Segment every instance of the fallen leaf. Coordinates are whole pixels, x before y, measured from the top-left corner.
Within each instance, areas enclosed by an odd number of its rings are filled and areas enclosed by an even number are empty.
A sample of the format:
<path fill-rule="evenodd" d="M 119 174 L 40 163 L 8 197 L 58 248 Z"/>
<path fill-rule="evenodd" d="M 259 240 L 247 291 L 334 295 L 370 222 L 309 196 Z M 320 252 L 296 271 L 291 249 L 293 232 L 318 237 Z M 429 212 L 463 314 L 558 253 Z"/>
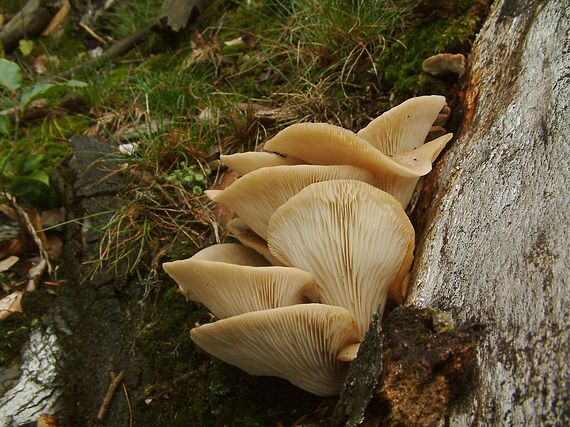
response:
<path fill-rule="evenodd" d="M 19 255 L 23 250 L 23 246 L 21 240 L 17 238 L 0 243 L 0 258 L 5 258 L 10 256 Z"/>
<path fill-rule="evenodd" d="M 21 303 L 23 292 L 19 291 L 16 291 L 6 296 L 0 300 L 0 321 L 1 321 L 16 313 L 23 313 Z"/>
<path fill-rule="evenodd" d="M 51 261 L 56 261 L 60 258 L 63 246 L 63 242 L 59 234 L 60 233 L 48 232 L 46 236 L 47 236 L 48 247 L 46 250 Z"/>
<path fill-rule="evenodd" d="M 40 55 L 34 59 L 33 67 L 34 71 L 38 74 L 45 74 L 47 70 L 48 61 L 48 57 L 45 55 Z"/>
<path fill-rule="evenodd" d="M 64 222 L 65 220 L 65 208 L 55 208 L 41 212 L 41 225 L 42 229 L 54 227 Z"/>
<path fill-rule="evenodd" d="M 42 414 L 37 420 L 36 426 L 39 427 L 59 427 L 60 425 L 57 420 L 57 419 L 54 415 Z"/>
<path fill-rule="evenodd" d="M 16 256 L 9 256 L 9 257 L 0 261 L 0 273 L 8 270 L 14 265 L 18 262 L 19 258 Z"/>

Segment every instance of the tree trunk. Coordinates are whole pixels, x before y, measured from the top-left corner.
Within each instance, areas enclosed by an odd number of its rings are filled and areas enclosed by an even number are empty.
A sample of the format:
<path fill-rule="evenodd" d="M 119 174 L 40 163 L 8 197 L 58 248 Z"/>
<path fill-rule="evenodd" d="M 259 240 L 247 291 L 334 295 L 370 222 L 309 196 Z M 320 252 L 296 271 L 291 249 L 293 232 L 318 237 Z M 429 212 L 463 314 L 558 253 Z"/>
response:
<path fill-rule="evenodd" d="M 483 324 L 484 331 L 477 348 L 478 373 L 472 394 L 460 406 L 451 408 L 449 425 L 567 425 L 570 418 L 570 360 L 568 353 L 570 346 L 570 290 L 568 286 L 570 259 L 568 228 L 569 222 L 570 95 L 569 8 L 567 3 L 559 0 L 505 0 L 495 2 L 471 54 L 463 124 L 454 142 L 439 160 L 437 166 L 426 181 L 414 215 L 420 226 L 408 305 L 423 307 L 430 305 L 452 311 L 459 324 Z"/>

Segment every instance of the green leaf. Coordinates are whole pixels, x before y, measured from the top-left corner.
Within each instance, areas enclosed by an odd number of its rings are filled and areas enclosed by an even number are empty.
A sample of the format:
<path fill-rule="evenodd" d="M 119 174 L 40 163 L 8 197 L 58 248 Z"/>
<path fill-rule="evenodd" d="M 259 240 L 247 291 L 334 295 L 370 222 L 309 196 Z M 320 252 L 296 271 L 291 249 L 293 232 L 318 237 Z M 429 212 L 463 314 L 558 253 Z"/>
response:
<path fill-rule="evenodd" d="M 45 187 L 49 186 L 49 178 L 44 171 L 36 171 L 34 174 L 25 176 L 17 175 L 12 176 L 10 180 L 10 191 L 16 196 L 22 196 L 34 190 L 45 190 Z"/>
<path fill-rule="evenodd" d="M 0 116 L 0 135 L 5 136 L 10 136 L 11 130 L 11 124 L 10 119 L 6 116 Z"/>
<path fill-rule="evenodd" d="M 72 79 L 62 84 L 72 88 L 80 88 L 88 86 L 88 83 L 81 81 Z"/>
<path fill-rule="evenodd" d="M 43 154 L 33 154 L 26 157 L 22 162 L 20 171 L 21 175 L 32 176 L 36 171 L 39 167 L 42 160 L 43 160 L 44 156 Z"/>
<path fill-rule="evenodd" d="M 19 65 L 11 61 L 7 60 L 3 58 L 0 58 L 0 85 L 6 88 L 11 91 L 15 91 L 21 86 L 22 80 L 22 74 Z"/>
<path fill-rule="evenodd" d="M 29 103 L 38 98 L 47 94 L 51 90 L 57 86 L 51 83 L 36 83 L 32 88 L 25 91 L 22 95 L 20 101 L 20 106 L 23 110 Z"/>
<path fill-rule="evenodd" d="M 49 177 L 45 171 L 41 170 L 37 170 L 32 173 L 33 174 L 26 176 L 30 179 L 43 184 L 47 186 L 49 186 L 50 182 Z"/>
<path fill-rule="evenodd" d="M 19 42 L 19 49 L 23 56 L 27 56 L 30 55 L 33 50 L 34 46 L 34 42 L 31 40 L 21 39 Z"/>
<path fill-rule="evenodd" d="M 79 88 L 87 86 L 87 83 L 81 81 L 75 80 L 71 80 L 66 82 L 60 83 L 47 83 L 43 82 L 37 83 L 30 89 L 24 92 L 21 97 L 20 102 L 20 107 L 23 109 L 33 101 L 43 96 L 45 96 L 50 92 L 66 88 Z"/>

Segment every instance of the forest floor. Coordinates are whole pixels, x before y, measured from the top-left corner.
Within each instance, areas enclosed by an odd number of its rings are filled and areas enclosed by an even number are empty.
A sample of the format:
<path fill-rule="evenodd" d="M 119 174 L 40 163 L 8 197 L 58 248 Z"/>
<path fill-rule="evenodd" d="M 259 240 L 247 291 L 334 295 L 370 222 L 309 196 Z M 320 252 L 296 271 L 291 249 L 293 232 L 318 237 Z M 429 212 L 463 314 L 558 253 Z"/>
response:
<path fill-rule="evenodd" d="M 334 405 L 334 399 L 323 399 L 298 391 L 280 380 L 253 378 L 208 356 L 193 346 L 187 332 L 194 324 L 210 320 L 205 308 L 185 301 L 174 283 L 160 269 L 161 262 L 186 258 L 208 244 L 231 239 L 224 227 L 224 216 L 204 197 L 204 190 L 222 186 L 225 173 L 218 155 L 253 150 L 286 126 L 300 121 L 326 122 L 357 131 L 378 115 L 412 96 L 444 94 L 452 108 L 461 91 L 461 80 L 455 73 L 435 77 L 422 72 L 422 61 L 437 53 L 461 53 L 467 56 L 486 12 L 486 1 L 448 0 L 443 2 L 409 0 L 241 1 L 188 2 L 192 11 L 187 28 L 177 29 L 167 17 L 160 20 L 162 0 L 123 0 L 109 2 L 49 1 L 51 29 L 45 35 L 21 39 L 14 48 L 0 50 L 0 55 L 19 69 L 0 67 L 0 369 L 17 365 L 30 331 L 68 283 L 62 249 L 66 225 L 81 223 L 85 230 L 97 223 L 98 243 L 87 265 L 93 275 L 105 269 L 124 271 L 137 299 L 129 302 L 138 309 L 133 326 L 132 351 L 145 360 L 143 370 L 153 372 L 132 392 L 125 415 L 141 425 L 210 425 L 214 417 L 218 425 L 290 425 L 326 419 Z M 106 159 L 114 165 L 110 173 L 122 176 L 116 205 L 103 213 L 107 219 L 103 224 L 88 216 L 69 218 L 54 176 L 74 152 L 69 139 L 81 135 L 99 139 L 112 148 Z M 0 7 L 0 31 L 23 6 L 24 0 L 7 0 Z M 104 55 L 135 34 L 139 43 L 109 59 Z M 90 275 L 86 275 L 83 286 L 89 286 Z"/>

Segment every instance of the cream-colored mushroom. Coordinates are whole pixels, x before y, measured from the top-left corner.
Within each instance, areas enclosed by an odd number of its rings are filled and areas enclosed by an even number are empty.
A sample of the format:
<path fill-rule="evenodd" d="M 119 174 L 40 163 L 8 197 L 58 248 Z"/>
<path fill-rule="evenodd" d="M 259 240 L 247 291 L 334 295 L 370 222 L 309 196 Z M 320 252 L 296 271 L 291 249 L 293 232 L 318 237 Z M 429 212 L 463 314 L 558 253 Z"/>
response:
<path fill-rule="evenodd" d="M 163 264 L 164 269 L 178 284 L 186 296 L 191 300 L 202 303 L 218 318 L 224 318 L 238 315 L 243 313 L 280 307 L 308 302 L 318 302 L 318 291 L 314 281 L 310 274 L 297 268 L 268 266 L 256 267 L 190 258 Z"/>
<path fill-rule="evenodd" d="M 405 177 L 417 177 L 427 174 L 431 169 L 431 163 L 416 161 L 413 168 L 408 164 L 402 164 L 399 157 L 392 158 L 377 149 L 366 140 L 357 136 L 354 132 L 337 126 L 323 123 L 298 123 L 290 126 L 281 131 L 266 143 L 265 149 L 294 156 L 299 158 L 311 164 L 322 165 L 352 165 L 368 171 L 374 175 L 380 175 L 389 173 Z"/>
<path fill-rule="evenodd" d="M 362 182 L 347 180 L 319 182 L 308 186 L 276 210 L 270 220 L 268 231 L 268 246 L 272 254 L 288 265 L 302 269 L 310 273 L 316 280 L 322 303 L 346 307 L 355 316 L 360 336 L 364 336 L 372 315 L 378 306 L 385 304 L 391 287 L 396 294 L 413 261 L 414 230 L 400 203 L 389 194 Z"/>
<path fill-rule="evenodd" d="M 433 95 L 431 96 L 422 96 L 409 99 L 384 113 L 372 121 L 364 128 L 360 130 L 357 134 L 383 153 L 387 155 L 401 155 L 422 145 L 439 113 L 446 104 L 445 97 Z"/>
<path fill-rule="evenodd" d="M 338 394 L 343 382 L 348 364 L 337 360 L 338 353 L 347 346 L 359 340 L 353 317 L 346 309 L 322 304 L 303 304 L 242 314 L 198 327 L 191 330 L 191 338 L 199 346 L 212 355 L 253 375 L 278 376 L 309 392 L 322 396 L 326 396 Z"/>
<path fill-rule="evenodd" d="M 250 172 L 264 167 L 268 167 L 289 165 L 300 164 L 305 162 L 290 156 L 281 156 L 275 153 L 265 152 L 245 152 L 228 155 L 221 155 L 220 160 L 223 164 L 233 170 L 239 175 L 245 175 Z"/>
<path fill-rule="evenodd" d="M 297 165 L 295 166 L 278 166 L 259 169 L 249 173 L 241 178 L 221 192 L 208 192 L 208 197 L 232 210 L 258 235 L 263 239 L 267 240 L 267 225 L 272 214 L 280 206 L 306 186 L 316 182 L 338 179 L 350 179 L 359 180 L 370 183 L 374 183 L 375 179 L 370 173 L 364 170 L 350 166 L 333 166 Z"/>
<path fill-rule="evenodd" d="M 223 243 L 210 246 L 200 251 L 189 259 L 197 261 L 210 261 L 222 263 L 227 263 L 239 265 L 256 266 L 268 266 L 269 262 L 257 252 L 252 249 L 239 244 L 231 243 Z M 197 300 L 188 290 L 180 285 L 180 292 L 188 299 Z M 190 282 L 192 278 L 182 272 L 177 272 L 177 280 Z M 166 271 L 173 277 L 168 270 Z"/>
<path fill-rule="evenodd" d="M 232 220 L 228 221 L 227 226 L 228 231 L 239 240 L 241 244 L 254 250 L 260 254 L 273 265 L 280 266 L 284 265 L 281 261 L 271 254 L 267 246 L 267 242 L 250 229 L 244 221 L 239 218 L 233 218 Z"/>
<path fill-rule="evenodd" d="M 427 144 L 422 145 L 434 121 L 445 104 L 445 98 L 441 96 L 425 96 L 411 99 L 390 110 L 374 120 L 357 134 L 336 126 L 320 123 L 304 123 L 293 125 L 280 132 L 265 145 L 266 149 L 292 155 L 312 164 L 348 164 L 367 170 L 376 177 L 375 185 L 395 196 L 405 208 L 408 204 L 418 179 L 429 172 L 436 157 L 453 135 L 445 135 Z"/>
<path fill-rule="evenodd" d="M 224 243 L 220 244 L 215 244 L 201 250 L 194 255 L 193 255 L 191 259 L 204 261 L 211 261 L 222 262 L 240 265 L 261 266 L 267 265 L 267 260 L 255 251 L 242 245 L 235 243 Z"/>
<path fill-rule="evenodd" d="M 404 177 L 400 177 L 396 175 L 387 174 L 382 176 L 377 177 L 376 186 L 381 189 L 389 193 L 399 200 L 404 208 L 408 205 L 418 181 L 419 177 L 408 178 Z M 415 149 L 409 151 L 405 154 L 401 156 L 401 163 L 409 162 L 410 166 L 413 167 L 413 162 L 417 161 L 433 163 L 445 146 L 452 137 L 452 134 L 447 134 L 422 145 Z M 401 155 L 394 155 L 395 158 Z"/>

